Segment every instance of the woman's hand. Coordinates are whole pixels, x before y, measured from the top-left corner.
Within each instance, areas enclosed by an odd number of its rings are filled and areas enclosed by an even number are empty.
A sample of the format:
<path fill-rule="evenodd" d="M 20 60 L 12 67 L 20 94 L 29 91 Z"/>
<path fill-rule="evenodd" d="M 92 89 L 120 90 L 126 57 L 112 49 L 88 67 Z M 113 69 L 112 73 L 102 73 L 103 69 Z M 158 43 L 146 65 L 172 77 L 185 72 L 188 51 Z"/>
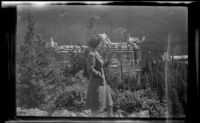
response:
<path fill-rule="evenodd" d="M 102 72 L 101 77 L 101 79 L 105 81 L 105 76 Z"/>

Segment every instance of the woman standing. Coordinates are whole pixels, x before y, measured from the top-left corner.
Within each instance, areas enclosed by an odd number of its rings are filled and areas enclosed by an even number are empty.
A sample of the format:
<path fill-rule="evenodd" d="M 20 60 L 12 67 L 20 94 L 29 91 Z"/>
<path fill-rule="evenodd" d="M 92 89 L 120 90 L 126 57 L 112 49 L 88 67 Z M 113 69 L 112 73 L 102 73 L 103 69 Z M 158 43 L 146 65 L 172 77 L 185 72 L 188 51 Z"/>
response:
<path fill-rule="evenodd" d="M 108 86 L 106 82 L 104 73 L 103 68 L 104 61 L 103 60 L 97 51 L 98 51 L 99 47 L 100 49 L 102 44 L 102 38 L 98 35 L 93 36 L 88 42 L 88 46 L 90 50 L 87 59 L 87 69 L 90 76 L 89 79 L 89 81 L 86 105 L 87 108 L 91 109 L 92 116 L 94 116 L 94 117 L 101 113 L 106 109 L 107 111 L 107 116 L 111 117 L 113 114 L 112 107 L 113 109 L 113 102 L 111 94 L 111 90 L 109 86 Z"/>

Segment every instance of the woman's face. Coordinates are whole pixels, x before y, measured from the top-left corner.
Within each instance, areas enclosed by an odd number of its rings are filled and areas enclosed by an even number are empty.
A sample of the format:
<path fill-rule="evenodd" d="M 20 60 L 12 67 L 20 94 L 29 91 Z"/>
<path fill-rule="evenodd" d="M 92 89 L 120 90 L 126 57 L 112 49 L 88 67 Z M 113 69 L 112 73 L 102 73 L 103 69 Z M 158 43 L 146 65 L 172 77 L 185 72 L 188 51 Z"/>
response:
<path fill-rule="evenodd" d="M 102 48 L 102 40 L 97 47 L 96 50 L 98 50 Z"/>

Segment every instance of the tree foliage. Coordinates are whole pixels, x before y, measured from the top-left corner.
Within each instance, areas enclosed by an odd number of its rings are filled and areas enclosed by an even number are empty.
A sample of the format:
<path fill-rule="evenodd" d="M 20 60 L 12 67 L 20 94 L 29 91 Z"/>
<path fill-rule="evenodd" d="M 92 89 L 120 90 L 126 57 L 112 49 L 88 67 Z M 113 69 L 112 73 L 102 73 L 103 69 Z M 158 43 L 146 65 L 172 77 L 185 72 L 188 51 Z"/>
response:
<path fill-rule="evenodd" d="M 55 92 L 59 92 L 57 87 L 61 87 L 58 89 L 61 89 L 63 82 L 62 70 L 58 68 L 61 66 L 59 64 L 55 62 L 53 55 L 53 49 L 49 47 L 47 47 L 47 41 L 44 40 L 40 35 L 36 33 L 36 29 L 34 20 L 32 16 L 28 16 L 28 23 L 26 35 L 23 42 L 19 45 L 18 54 L 16 61 L 17 66 L 16 70 L 17 76 L 17 104 L 22 107 L 38 107 L 42 104 L 48 103 L 50 99 L 54 97 Z"/>

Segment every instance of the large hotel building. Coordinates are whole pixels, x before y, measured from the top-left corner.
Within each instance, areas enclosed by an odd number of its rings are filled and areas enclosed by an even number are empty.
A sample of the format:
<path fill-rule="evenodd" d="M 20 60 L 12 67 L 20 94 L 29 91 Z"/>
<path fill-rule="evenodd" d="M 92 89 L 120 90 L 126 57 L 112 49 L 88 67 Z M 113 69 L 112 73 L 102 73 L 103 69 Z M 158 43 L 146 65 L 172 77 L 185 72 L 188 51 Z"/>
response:
<path fill-rule="evenodd" d="M 134 74 L 134 73 L 138 75 L 138 72 L 139 74 L 141 70 L 140 67 L 141 57 L 141 53 L 140 49 L 139 44 L 140 41 L 136 38 L 138 40 L 135 40 L 135 38 L 129 37 L 129 39 L 128 39 L 130 43 L 126 42 L 111 42 L 109 38 L 108 38 L 106 34 L 101 34 L 102 37 L 104 41 L 104 48 L 106 48 L 110 49 L 113 53 L 111 58 L 111 62 L 109 66 L 109 69 L 114 72 L 119 71 L 115 69 L 122 69 L 124 73 L 126 72 L 130 72 Z M 54 55 L 57 61 L 62 62 L 68 65 L 70 65 L 70 56 L 69 52 L 79 53 L 83 53 L 87 47 L 88 46 L 82 45 L 83 46 L 73 45 L 62 45 L 58 46 L 56 42 L 51 38 L 51 42 L 49 44 L 54 48 L 55 54 L 56 55 Z"/>

